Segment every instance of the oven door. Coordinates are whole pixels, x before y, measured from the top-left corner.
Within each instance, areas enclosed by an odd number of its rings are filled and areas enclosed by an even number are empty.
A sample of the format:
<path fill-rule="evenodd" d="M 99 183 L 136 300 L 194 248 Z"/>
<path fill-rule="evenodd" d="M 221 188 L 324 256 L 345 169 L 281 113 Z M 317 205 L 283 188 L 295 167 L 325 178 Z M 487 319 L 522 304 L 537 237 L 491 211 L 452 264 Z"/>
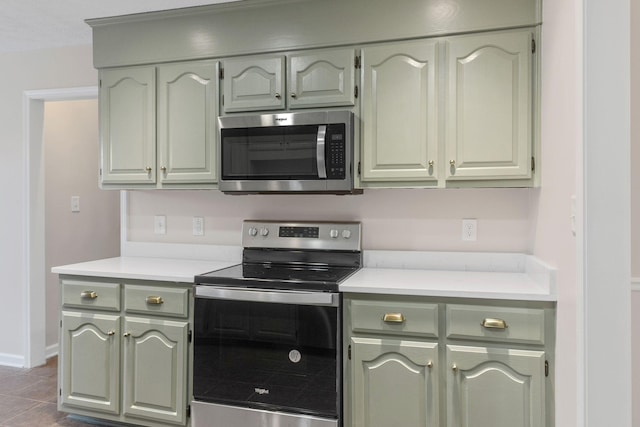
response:
<path fill-rule="evenodd" d="M 199 419 L 206 419 L 211 423 L 211 418 L 243 420 L 247 427 L 275 425 L 282 421 L 252 423 L 250 414 L 257 413 L 260 420 L 270 416 L 296 418 L 302 421 L 286 425 L 338 426 L 341 410 L 340 294 L 333 293 L 261 290 L 198 285 L 195 292 L 193 393 L 194 397 L 194 427 Z M 195 413 L 202 410 L 208 411 L 206 416 Z M 319 424 L 309 422 L 318 419 Z"/>

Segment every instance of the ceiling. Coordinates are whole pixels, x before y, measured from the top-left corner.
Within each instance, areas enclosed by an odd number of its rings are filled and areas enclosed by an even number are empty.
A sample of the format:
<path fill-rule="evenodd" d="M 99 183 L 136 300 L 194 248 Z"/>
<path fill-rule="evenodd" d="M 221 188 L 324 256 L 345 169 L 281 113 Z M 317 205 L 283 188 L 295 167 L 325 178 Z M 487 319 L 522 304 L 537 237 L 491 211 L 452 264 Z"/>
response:
<path fill-rule="evenodd" d="M 14 52 L 67 46 L 91 44 L 91 28 L 83 21 L 87 19 L 178 8 L 228 2 L 238 0 L 54 0 L 2 0 L 2 7 L 0 11 L 0 53 Z"/>

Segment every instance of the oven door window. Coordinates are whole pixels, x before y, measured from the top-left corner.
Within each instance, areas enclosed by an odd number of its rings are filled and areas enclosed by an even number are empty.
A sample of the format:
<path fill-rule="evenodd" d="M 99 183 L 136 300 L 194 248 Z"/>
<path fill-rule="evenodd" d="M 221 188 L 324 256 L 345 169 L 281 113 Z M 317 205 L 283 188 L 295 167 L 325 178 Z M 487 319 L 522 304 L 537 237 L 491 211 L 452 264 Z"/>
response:
<path fill-rule="evenodd" d="M 195 316 L 194 365 L 194 399 L 202 401 L 336 418 L 339 410 L 338 341 L 338 308 L 282 304 L 232 301 L 196 298 Z"/>
<path fill-rule="evenodd" d="M 221 134 L 222 179 L 264 180 L 283 179 L 299 179 L 310 180 L 319 179 L 317 160 L 317 139 L 318 125 L 306 125 L 304 126 L 279 126 L 259 128 L 233 129 L 222 129 Z"/>

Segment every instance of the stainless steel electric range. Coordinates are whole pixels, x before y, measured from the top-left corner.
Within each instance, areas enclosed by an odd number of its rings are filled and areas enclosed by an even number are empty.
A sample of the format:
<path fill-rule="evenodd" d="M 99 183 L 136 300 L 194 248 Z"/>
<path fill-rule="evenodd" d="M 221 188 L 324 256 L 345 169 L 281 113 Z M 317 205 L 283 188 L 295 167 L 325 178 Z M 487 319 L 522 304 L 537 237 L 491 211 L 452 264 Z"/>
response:
<path fill-rule="evenodd" d="M 194 427 L 334 427 L 342 425 L 341 300 L 338 285 L 361 267 L 361 224 L 353 222 L 332 223 L 244 221 L 242 234 L 243 264 L 197 276 L 195 289 L 193 398 L 192 407 L 192 423 Z"/>

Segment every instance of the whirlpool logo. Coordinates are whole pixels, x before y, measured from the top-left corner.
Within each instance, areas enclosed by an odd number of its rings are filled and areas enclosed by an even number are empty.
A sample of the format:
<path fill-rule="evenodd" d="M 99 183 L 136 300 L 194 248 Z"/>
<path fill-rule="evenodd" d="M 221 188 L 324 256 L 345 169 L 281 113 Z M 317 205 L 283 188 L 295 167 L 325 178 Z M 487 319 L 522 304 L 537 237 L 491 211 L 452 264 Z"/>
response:
<path fill-rule="evenodd" d="M 267 395 L 269 394 L 269 390 L 268 389 L 260 388 L 254 388 L 254 390 L 257 394 L 262 395 Z"/>

